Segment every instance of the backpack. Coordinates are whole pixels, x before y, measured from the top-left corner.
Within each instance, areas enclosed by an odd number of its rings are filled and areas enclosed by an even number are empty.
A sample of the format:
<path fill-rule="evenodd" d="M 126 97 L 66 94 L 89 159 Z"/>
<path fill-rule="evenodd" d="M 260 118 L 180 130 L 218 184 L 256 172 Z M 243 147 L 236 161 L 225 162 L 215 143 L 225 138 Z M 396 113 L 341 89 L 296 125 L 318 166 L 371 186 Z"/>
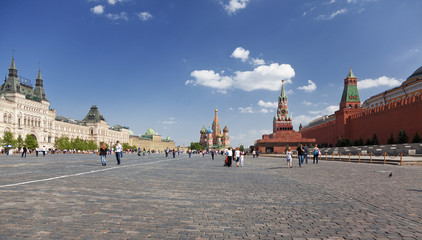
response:
<path fill-rule="evenodd" d="M 314 155 L 318 155 L 319 153 L 318 149 L 314 149 L 313 153 Z"/>

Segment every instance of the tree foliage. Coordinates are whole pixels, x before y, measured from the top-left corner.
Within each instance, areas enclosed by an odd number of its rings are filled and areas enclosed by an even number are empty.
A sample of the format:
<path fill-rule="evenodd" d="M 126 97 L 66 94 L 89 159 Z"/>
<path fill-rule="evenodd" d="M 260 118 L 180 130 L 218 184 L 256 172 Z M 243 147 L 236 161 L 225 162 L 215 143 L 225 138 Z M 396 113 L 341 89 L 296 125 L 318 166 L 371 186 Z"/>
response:
<path fill-rule="evenodd" d="M 4 135 L 3 140 L 2 142 L 4 146 L 8 145 L 12 145 L 15 146 L 16 144 L 16 140 L 15 140 L 12 132 L 5 132 Z"/>
<path fill-rule="evenodd" d="M 389 144 L 395 144 L 395 140 L 392 132 L 390 136 L 390 137 L 387 142 Z"/>
<path fill-rule="evenodd" d="M 192 150 L 196 150 L 201 151 L 205 149 L 203 145 L 202 145 L 198 142 L 191 142 L 190 149 Z"/>
<path fill-rule="evenodd" d="M 23 138 L 19 135 L 16 141 L 16 148 L 20 151 L 25 143 L 24 142 Z"/>
<path fill-rule="evenodd" d="M 34 149 L 38 146 L 38 142 L 36 141 L 35 137 L 29 134 L 27 134 L 25 138 L 25 141 L 24 141 L 28 149 Z"/>
<path fill-rule="evenodd" d="M 372 144 L 375 145 L 379 145 L 379 143 L 376 133 L 374 133 L 372 140 Z"/>
<path fill-rule="evenodd" d="M 412 143 L 420 143 L 422 139 L 420 137 L 417 132 L 416 132 L 412 140 Z"/>
<path fill-rule="evenodd" d="M 88 140 L 88 141 L 82 139 L 78 137 L 72 140 L 70 140 L 67 136 L 63 136 L 61 137 L 56 139 L 54 144 L 54 148 L 63 150 L 66 149 L 73 149 L 82 151 L 91 150 L 96 150 L 98 147 L 96 143 L 92 140 Z"/>
<path fill-rule="evenodd" d="M 405 130 L 400 130 L 398 136 L 397 144 L 398 143 L 400 144 L 407 143 L 409 142 L 409 136 L 408 138 L 407 134 Z"/>
<path fill-rule="evenodd" d="M 240 145 L 239 150 L 243 152 L 244 151 L 245 151 L 244 145 Z"/>

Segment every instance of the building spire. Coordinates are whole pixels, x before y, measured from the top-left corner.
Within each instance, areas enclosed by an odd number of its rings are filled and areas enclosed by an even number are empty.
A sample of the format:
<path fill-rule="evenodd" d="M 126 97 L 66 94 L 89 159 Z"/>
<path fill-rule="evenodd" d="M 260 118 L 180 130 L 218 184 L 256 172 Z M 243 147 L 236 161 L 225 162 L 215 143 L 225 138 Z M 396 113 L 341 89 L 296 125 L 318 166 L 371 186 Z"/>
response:
<path fill-rule="evenodd" d="M 218 123 L 218 117 L 217 112 L 218 114 L 218 110 L 216 107 L 215 111 L 215 115 L 214 122 L 217 123 Z"/>
<path fill-rule="evenodd" d="M 35 79 L 39 79 L 42 80 L 40 69 L 40 67 L 38 71 L 37 78 Z"/>
<path fill-rule="evenodd" d="M 281 93 L 280 97 L 283 98 L 287 98 L 286 93 L 285 95 L 284 84 L 284 80 L 282 80 L 282 86 Z"/>
<path fill-rule="evenodd" d="M 350 66 L 350 70 L 347 76 L 347 78 L 356 78 L 352 71 L 352 69 Z"/>
<path fill-rule="evenodd" d="M 9 72 L 9 76 L 12 77 L 18 77 L 17 75 L 17 71 L 14 58 L 14 49 L 13 51 L 12 60 L 10 65 Z"/>

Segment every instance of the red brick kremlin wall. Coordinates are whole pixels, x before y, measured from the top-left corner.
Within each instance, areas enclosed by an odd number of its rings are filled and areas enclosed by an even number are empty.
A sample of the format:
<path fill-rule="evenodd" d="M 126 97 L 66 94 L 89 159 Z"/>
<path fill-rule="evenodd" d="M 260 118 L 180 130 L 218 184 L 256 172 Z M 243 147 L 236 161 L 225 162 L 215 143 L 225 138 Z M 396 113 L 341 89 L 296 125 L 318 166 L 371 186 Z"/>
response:
<path fill-rule="evenodd" d="M 301 130 L 302 136 L 306 138 L 315 138 L 318 144 L 325 143 L 335 145 L 340 138 L 345 138 L 354 141 L 362 138 L 364 143 L 369 136 L 371 140 L 375 132 L 380 144 L 386 144 L 392 133 L 396 141 L 400 130 L 405 130 L 410 140 L 410 142 L 417 131 L 420 136 L 422 135 L 422 97 L 418 95 L 371 109 L 353 113 L 347 112 L 348 109 L 336 111 L 336 120 L 312 127 Z"/>

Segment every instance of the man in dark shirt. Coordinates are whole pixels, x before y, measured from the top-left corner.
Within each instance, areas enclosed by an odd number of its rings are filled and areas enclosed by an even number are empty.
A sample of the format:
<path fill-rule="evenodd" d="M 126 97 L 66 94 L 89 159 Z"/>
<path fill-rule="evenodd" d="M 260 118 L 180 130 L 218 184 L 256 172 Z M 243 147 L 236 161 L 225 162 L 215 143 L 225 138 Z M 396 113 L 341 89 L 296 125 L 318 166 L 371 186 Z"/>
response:
<path fill-rule="evenodd" d="M 300 167 L 301 167 L 303 162 L 304 152 L 302 145 L 303 144 L 300 144 L 297 149 L 298 160 L 299 166 Z"/>

